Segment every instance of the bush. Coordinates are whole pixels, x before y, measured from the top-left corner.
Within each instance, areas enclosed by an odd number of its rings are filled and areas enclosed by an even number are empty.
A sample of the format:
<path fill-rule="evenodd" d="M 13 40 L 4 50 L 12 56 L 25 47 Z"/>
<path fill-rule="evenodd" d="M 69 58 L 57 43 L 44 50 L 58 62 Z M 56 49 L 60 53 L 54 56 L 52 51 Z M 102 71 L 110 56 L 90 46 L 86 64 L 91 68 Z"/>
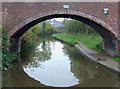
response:
<path fill-rule="evenodd" d="M 37 35 L 35 34 L 33 34 L 35 33 L 30 30 L 28 30 L 23 36 L 21 40 L 21 53 L 25 53 L 29 51 L 33 46 L 34 48 L 35 43 L 34 45 L 34 41 L 38 39 Z"/>
<path fill-rule="evenodd" d="M 8 41 L 9 41 L 8 32 L 8 28 L 5 26 L 3 26 L 2 31 L 2 69 L 4 70 L 5 69 L 6 70 L 9 66 L 9 68 L 12 67 L 11 63 L 15 60 L 16 60 L 18 56 L 16 55 L 18 54 L 14 54 L 10 55 L 12 54 L 8 51 L 9 46 Z M 7 67 L 7 68 L 6 69 L 6 67 Z"/>

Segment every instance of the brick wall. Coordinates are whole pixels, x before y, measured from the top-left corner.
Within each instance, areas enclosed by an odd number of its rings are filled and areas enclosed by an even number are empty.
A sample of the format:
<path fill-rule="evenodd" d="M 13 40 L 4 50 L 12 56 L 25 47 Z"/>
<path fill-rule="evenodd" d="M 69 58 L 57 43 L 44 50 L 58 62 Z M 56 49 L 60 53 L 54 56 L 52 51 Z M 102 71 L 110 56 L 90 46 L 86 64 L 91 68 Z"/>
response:
<path fill-rule="evenodd" d="M 113 34 L 114 34 L 117 39 L 118 37 L 118 3 L 116 2 L 45 2 L 32 2 L 34 3 L 28 2 L 3 2 L 2 4 L 3 20 L 9 28 L 9 37 L 10 37 L 18 30 L 26 24 L 32 21 L 41 17 L 42 17 L 54 14 L 66 14 L 64 13 L 78 15 L 89 19 L 94 21 L 100 24 L 108 30 Z M 103 11 L 104 9 L 105 8 L 109 8 L 109 13 L 108 15 L 104 15 Z M 65 10 L 62 6 L 66 4 L 69 5 L 69 9 L 67 10 Z"/>
<path fill-rule="evenodd" d="M 3 2 L 2 5 L 2 22 L 4 22 L 9 29 L 9 37 L 10 37 L 15 33 L 20 30 L 20 28 L 24 27 L 27 24 L 40 18 L 45 17 L 50 15 L 59 14 L 66 14 L 79 16 L 87 19 L 90 20 L 94 21 L 94 22 L 99 24 L 105 28 L 104 30 L 108 30 L 110 33 L 114 35 L 113 39 L 112 39 L 109 37 L 103 39 L 108 39 L 104 41 L 107 45 L 107 46 L 104 45 L 106 49 L 107 51 L 108 49 L 109 54 L 118 54 L 120 57 L 120 43 L 118 40 L 114 41 L 114 38 L 114 37 L 118 39 L 120 40 L 120 27 L 119 29 L 120 22 L 118 22 L 120 18 L 118 18 L 120 14 L 119 10 L 120 11 L 118 7 L 120 7 L 120 3 L 116 2 Z M 108 8 L 109 10 L 109 11 L 108 15 L 104 15 L 104 11 L 103 13 L 104 8 Z M 63 5 L 69 5 L 69 9 L 65 9 L 64 10 Z M 103 30 L 100 30 L 101 31 L 103 31 L 103 34 L 106 35 Z M 112 40 L 112 43 L 113 44 L 109 45 L 111 42 Z M 113 35 L 109 35 L 107 36 L 111 36 Z M 115 43 L 118 42 L 118 44 Z M 117 52 L 119 53 L 116 53 Z"/>

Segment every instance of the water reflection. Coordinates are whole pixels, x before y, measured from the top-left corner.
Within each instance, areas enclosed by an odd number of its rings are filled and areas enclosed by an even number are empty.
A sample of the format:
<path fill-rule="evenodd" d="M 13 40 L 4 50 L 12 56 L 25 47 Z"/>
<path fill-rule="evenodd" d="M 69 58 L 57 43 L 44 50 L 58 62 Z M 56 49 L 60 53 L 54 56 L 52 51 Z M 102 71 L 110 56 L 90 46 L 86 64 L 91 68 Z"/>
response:
<path fill-rule="evenodd" d="M 40 57 L 35 60 L 39 60 L 37 64 L 41 64 L 42 65 L 36 68 L 32 67 L 33 66 L 27 67 L 29 66 L 24 67 L 24 71 L 31 77 L 38 81 L 39 81 L 43 84 L 48 85 L 46 86 L 62 87 L 67 87 L 72 86 L 78 84 L 79 78 L 78 80 L 70 70 L 70 62 L 72 61 L 70 61 L 68 56 L 67 55 L 65 56 L 62 48 L 64 47 L 63 44 L 62 44 L 59 42 L 54 42 L 53 44 L 51 41 L 49 45 L 51 49 L 51 54 L 52 54 L 50 59 L 48 60 L 45 58 L 41 59 Z M 36 50 L 40 50 L 36 52 L 41 52 L 41 51 L 44 52 L 44 50 L 41 46 L 41 42 L 40 44 L 36 49 Z M 45 61 L 40 61 L 44 59 L 45 59 L 47 60 Z M 43 58 L 42 54 L 41 55 Z"/>
<path fill-rule="evenodd" d="M 66 55 L 68 55 L 71 61 L 71 72 L 75 73 L 74 74 L 74 76 L 76 76 L 80 81 L 78 82 L 83 83 L 85 81 L 86 81 L 91 78 L 93 78 L 95 74 L 96 74 L 98 70 L 95 64 L 94 66 L 93 64 L 88 62 L 83 56 L 80 56 L 79 52 L 73 48 L 64 46 L 64 51 Z"/>
<path fill-rule="evenodd" d="M 6 72 L 4 76 L 6 78 L 4 79 L 3 80 L 3 87 L 39 87 L 43 86 L 62 87 L 68 87 L 73 86 L 78 87 L 110 87 L 117 86 L 118 78 L 118 77 L 111 72 L 107 70 L 102 68 L 102 67 L 92 63 L 86 59 L 82 56 L 80 54 L 76 49 L 67 45 L 66 45 L 54 40 L 53 38 L 49 37 L 41 37 L 41 39 L 37 42 L 36 43 L 36 48 L 33 49 L 31 53 L 31 50 L 30 53 L 27 53 L 27 57 L 23 57 L 21 58 L 22 62 L 17 64 L 14 68 Z"/>

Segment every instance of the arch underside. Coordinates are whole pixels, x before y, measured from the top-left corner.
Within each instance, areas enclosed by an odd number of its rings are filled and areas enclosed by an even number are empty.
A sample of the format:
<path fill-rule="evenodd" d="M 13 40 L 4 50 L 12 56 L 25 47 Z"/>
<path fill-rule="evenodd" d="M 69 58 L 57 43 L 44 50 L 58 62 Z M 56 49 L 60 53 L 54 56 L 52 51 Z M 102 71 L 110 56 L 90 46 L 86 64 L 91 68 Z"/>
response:
<path fill-rule="evenodd" d="M 13 43 L 16 43 L 12 45 L 10 49 L 14 52 L 16 52 L 20 51 L 20 39 L 23 34 L 32 27 L 37 24 L 41 22 L 49 19 L 62 17 L 66 18 L 70 18 L 81 21 L 82 22 L 88 25 L 96 30 L 101 37 L 102 37 L 103 43 L 103 50 L 110 55 L 115 56 L 113 55 L 118 55 L 120 56 L 118 53 L 119 53 L 118 46 L 118 41 L 113 33 L 108 30 L 104 27 L 96 22 L 84 17 L 78 15 L 68 14 L 52 14 L 54 15 L 50 15 L 42 17 L 41 17 L 30 22 L 22 27 L 13 34 L 10 38 L 10 42 L 16 41 Z"/>
<path fill-rule="evenodd" d="M 35 25 L 41 22 L 49 19 L 62 17 L 65 18 L 70 18 L 81 21 L 82 22 L 88 25 L 96 30 L 101 37 L 106 38 L 112 38 L 112 39 L 116 37 L 111 33 L 111 32 L 101 25 L 97 23 L 96 22 L 91 20 L 87 18 L 82 17 L 77 15 L 69 14 L 52 14 L 54 15 L 50 15 L 40 18 L 37 19 L 32 21 L 29 23 L 25 25 L 15 32 L 15 33 L 10 37 L 14 39 L 17 38 L 21 37 L 25 32 Z"/>

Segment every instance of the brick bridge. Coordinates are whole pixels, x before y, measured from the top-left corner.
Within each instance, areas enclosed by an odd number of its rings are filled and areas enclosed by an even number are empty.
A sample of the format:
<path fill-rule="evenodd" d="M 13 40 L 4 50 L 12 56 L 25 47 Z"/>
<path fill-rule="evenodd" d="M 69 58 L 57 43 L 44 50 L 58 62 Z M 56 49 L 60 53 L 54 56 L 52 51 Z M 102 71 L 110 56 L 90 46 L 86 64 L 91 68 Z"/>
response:
<path fill-rule="evenodd" d="M 10 51 L 13 52 L 19 52 L 20 50 L 20 39 L 21 37 L 28 29 L 36 24 L 48 19 L 60 17 L 63 17 L 75 19 L 85 23 L 94 28 L 99 34 L 102 37 L 103 41 L 103 47 L 104 51 L 113 56 L 113 55 L 117 55 L 120 56 L 120 35 L 119 37 L 120 30 L 118 27 L 119 23 L 118 18 L 118 9 L 119 3 L 117 2 L 3 2 L 2 5 L 2 22 L 4 22 L 9 29 L 9 37 L 10 41 L 8 42 L 13 42 L 12 46 L 10 47 Z M 104 14 L 104 8 L 108 8 L 108 14 Z M 63 8 L 64 5 L 68 5 L 70 7 L 68 8 Z"/>

